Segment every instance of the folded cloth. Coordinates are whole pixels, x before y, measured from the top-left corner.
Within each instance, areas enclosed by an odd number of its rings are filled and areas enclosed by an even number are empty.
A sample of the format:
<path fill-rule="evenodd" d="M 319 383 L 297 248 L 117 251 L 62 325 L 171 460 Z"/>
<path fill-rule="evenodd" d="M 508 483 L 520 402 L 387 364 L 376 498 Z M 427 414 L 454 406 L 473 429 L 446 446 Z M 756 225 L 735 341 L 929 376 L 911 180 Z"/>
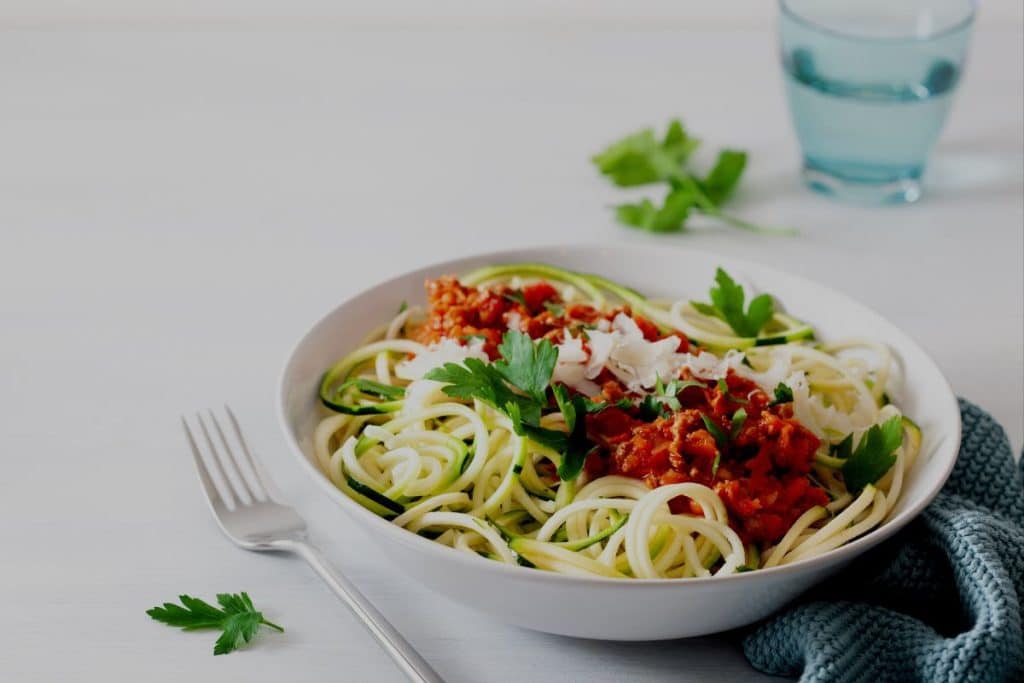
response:
<path fill-rule="evenodd" d="M 990 682 L 1024 681 L 1024 637 L 1022 633 L 1022 599 L 1024 595 L 1024 487 L 1020 465 L 1015 464 L 1005 432 L 985 411 L 961 399 L 963 434 L 958 459 L 946 485 L 927 509 L 895 537 L 861 557 L 836 577 L 753 629 L 743 641 L 744 652 L 753 666 L 769 674 L 799 676 L 803 682 L 866 681 Z"/>

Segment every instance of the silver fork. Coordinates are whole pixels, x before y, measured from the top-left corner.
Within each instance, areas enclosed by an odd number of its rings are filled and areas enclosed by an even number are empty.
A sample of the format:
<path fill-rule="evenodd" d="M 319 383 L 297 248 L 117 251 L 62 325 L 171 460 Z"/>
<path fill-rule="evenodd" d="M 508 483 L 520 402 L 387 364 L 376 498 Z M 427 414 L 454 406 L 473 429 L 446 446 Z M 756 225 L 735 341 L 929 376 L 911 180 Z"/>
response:
<path fill-rule="evenodd" d="M 442 679 L 368 600 L 343 576 L 332 569 L 318 549 L 308 542 L 305 522 L 292 507 L 282 504 L 278 491 L 257 459 L 253 457 L 233 412 L 224 405 L 238 448 L 233 448 L 212 410 L 207 417 L 212 426 L 212 432 L 202 414 L 196 414 L 199 430 L 208 449 L 208 457 L 204 458 L 193 433 L 184 417 L 182 421 L 204 491 L 213 514 L 224 533 L 241 548 L 253 551 L 284 551 L 296 554 L 304 559 L 356 615 L 410 680 L 420 683 L 444 683 Z M 220 480 L 221 489 L 215 484 L 214 479 Z"/>

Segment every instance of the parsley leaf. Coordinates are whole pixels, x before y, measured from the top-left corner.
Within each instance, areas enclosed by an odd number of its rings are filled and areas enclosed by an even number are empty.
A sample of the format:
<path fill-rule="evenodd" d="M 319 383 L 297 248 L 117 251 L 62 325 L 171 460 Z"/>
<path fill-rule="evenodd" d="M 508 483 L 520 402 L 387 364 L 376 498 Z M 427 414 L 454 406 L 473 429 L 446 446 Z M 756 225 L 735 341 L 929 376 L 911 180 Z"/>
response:
<path fill-rule="evenodd" d="M 545 392 L 557 361 L 558 351 L 548 340 L 544 339 L 535 344 L 528 334 L 516 331 L 508 331 L 504 336 L 502 342 L 498 347 L 503 359 L 495 362 L 494 367 L 508 382 L 517 387 L 540 403 L 546 403 Z"/>
<path fill-rule="evenodd" d="M 502 294 L 504 298 L 512 302 L 526 307 L 526 303 L 524 293 L 520 290 L 515 290 Z"/>
<path fill-rule="evenodd" d="M 864 487 L 877 481 L 885 475 L 896 461 L 895 451 L 902 445 L 903 437 L 902 418 L 898 415 L 891 418 L 881 425 L 872 425 L 862 437 L 856 448 L 842 467 L 841 471 L 848 490 L 858 494 Z"/>
<path fill-rule="evenodd" d="M 480 359 L 467 357 L 462 364 L 449 362 L 438 368 L 433 369 L 423 376 L 427 379 L 448 383 L 441 391 L 450 396 L 466 400 L 477 398 L 507 413 L 506 407 L 510 404 L 517 405 L 525 422 L 538 425 L 542 407 L 530 397 L 518 394 L 508 387 L 502 374 L 493 366 Z"/>
<path fill-rule="evenodd" d="M 629 135 L 612 144 L 592 158 L 599 171 L 620 187 L 631 187 L 665 180 L 677 173 L 681 165 L 699 145 L 699 141 L 688 136 L 678 120 L 673 120 L 664 138 L 659 143 L 652 128 L 648 128 Z"/>
<path fill-rule="evenodd" d="M 649 199 L 617 206 L 616 215 L 620 223 L 654 232 L 685 231 L 685 222 L 693 209 L 734 227 L 755 232 L 793 233 L 791 229 L 765 228 L 723 213 L 718 207 L 731 196 L 746 166 L 747 156 L 745 152 L 729 149 L 721 151 L 713 168 L 702 181 L 685 167 L 693 152 L 699 145 L 699 140 L 688 135 L 679 120 L 672 120 L 663 139 L 659 140 L 650 128 L 631 134 L 611 144 L 591 158 L 599 171 L 620 187 L 630 187 L 660 182 L 668 183 L 670 189 L 661 206 L 657 206 Z"/>
<path fill-rule="evenodd" d="M 706 429 L 714 438 L 719 451 L 724 450 L 727 446 L 729 442 L 729 435 L 718 425 L 710 418 L 705 414 L 701 412 L 701 417 Z"/>
<path fill-rule="evenodd" d="M 559 304 L 548 301 L 545 301 L 543 304 L 545 309 L 549 312 L 556 317 L 562 317 L 565 313 L 565 307 L 563 304 Z"/>
<path fill-rule="evenodd" d="M 731 420 L 731 438 L 734 439 L 738 436 L 740 431 L 748 418 L 748 415 L 745 409 L 739 408 L 734 414 Z"/>
<path fill-rule="evenodd" d="M 669 417 L 673 411 L 681 411 L 681 405 L 677 397 L 685 388 L 694 387 L 706 388 L 704 384 L 695 380 L 674 380 L 665 386 L 659 376 L 656 380 L 654 392 L 645 396 L 639 405 L 640 414 L 643 419 L 651 421 L 660 417 Z"/>
<path fill-rule="evenodd" d="M 792 389 L 787 385 L 781 382 L 780 381 L 774 390 L 774 400 L 769 404 L 774 406 L 779 404 L 793 402 L 794 398 Z"/>
<path fill-rule="evenodd" d="M 564 417 L 569 431 L 563 457 L 557 471 L 560 479 L 564 481 L 575 479 L 582 470 L 587 456 L 595 447 L 586 436 L 585 415 L 589 412 L 588 401 L 582 396 L 577 395 L 570 398 L 564 385 L 559 384 L 552 387 L 553 393 L 560 410 Z M 598 405 L 591 402 L 591 406 Z"/>
<path fill-rule="evenodd" d="M 661 206 L 657 207 L 648 199 L 643 199 L 637 203 L 626 203 L 616 206 L 616 215 L 619 221 L 625 225 L 642 229 L 651 232 L 672 232 L 685 230 L 684 224 L 695 204 L 694 196 L 690 191 L 682 188 L 672 190 L 667 194 Z"/>
<path fill-rule="evenodd" d="M 717 387 L 721 393 L 725 395 L 732 402 L 742 405 L 749 405 L 749 400 L 736 396 L 730 393 L 726 378 L 720 378 L 717 382 Z"/>
<path fill-rule="evenodd" d="M 853 435 L 852 433 L 846 436 L 840 443 L 830 447 L 831 455 L 844 459 L 848 459 L 852 454 L 853 446 L 852 447 Z"/>
<path fill-rule="evenodd" d="M 716 271 L 715 279 L 717 286 L 712 286 L 709 292 L 712 303 L 691 302 L 694 308 L 700 313 L 718 318 L 724 321 L 741 337 L 756 337 L 763 327 L 770 321 L 774 314 L 774 302 L 770 295 L 762 294 L 751 300 L 744 312 L 745 294 L 743 287 L 735 282 L 720 266 Z"/>
<path fill-rule="evenodd" d="M 479 399 L 488 403 L 509 417 L 517 434 L 528 437 L 537 443 L 560 452 L 566 451 L 568 442 L 567 434 L 539 426 L 542 410 L 547 404 L 546 392 L 558 355 L 557 349 L 546 339 L 534 344 L 530 336 L 511 329 L 505 333 L 499 349 L 503 359 L 491 364 L 476 358 L 468 358 L 460 364 L 448 363 L 425 374 L 424 378 L 446 383 L 442 390 L 446 395 L 466 400 Z"/>
<path fill-rule="evenodd" d="M 204 629 L 221 629 L 222 633 L 215 642 L 214 655 L 227 654 L 238 648 L 240 642 L 249 643 L 262 625 L 283 632 L 283 628 L 265 619 L 262 613 L 256 610 L 247 593 L 242 592 L 238 594 L 218 594 L 216 598 L 220 608 L 213 606 L 200 599 L 186 595 L 178 596 L 181 604 L 167 603 L 150 609 L 146 612 L 150 617 L 167 625 L 181 628 L 186 631 Z"/>
<path fill-rule="evenodd" d="M 536 424 L 530 424 L 524 420 L 520 404 L 509 402 L 504 407 L 504 411 L 509 417 L 513 425 L 513 429 L 518 435 L 527 437 L 536 442 L 555 451 L 562 452 L 566 449 L 567 441 L 566 433 L 541 427 Z"/>
<path fill-rule="evenodd" d="M 730 149 L 720 151 L 715 165 L 707 176 L 700 184 L 706 196 L 716 205 L 720 205 L 732 195 L 746 166 L 747 156 L 746 152 Z"/>

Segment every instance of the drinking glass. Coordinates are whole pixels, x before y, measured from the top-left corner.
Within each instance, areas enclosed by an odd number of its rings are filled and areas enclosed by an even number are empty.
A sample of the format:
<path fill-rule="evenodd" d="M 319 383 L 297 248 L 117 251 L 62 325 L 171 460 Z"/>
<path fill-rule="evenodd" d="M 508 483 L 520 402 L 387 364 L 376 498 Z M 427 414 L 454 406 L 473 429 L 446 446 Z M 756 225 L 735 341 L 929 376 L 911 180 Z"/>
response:
<path fill-rule="evenodd" d="M 977 4 L 969 0 L 780 0 L 779 32 L 787 95 L 797 136 L 803 152 L 805 181 L 813 189 L 842 198 L 871 203 L 916 201 L 921 196 L 921 175 L 942 128 L 961 74 Z"/>

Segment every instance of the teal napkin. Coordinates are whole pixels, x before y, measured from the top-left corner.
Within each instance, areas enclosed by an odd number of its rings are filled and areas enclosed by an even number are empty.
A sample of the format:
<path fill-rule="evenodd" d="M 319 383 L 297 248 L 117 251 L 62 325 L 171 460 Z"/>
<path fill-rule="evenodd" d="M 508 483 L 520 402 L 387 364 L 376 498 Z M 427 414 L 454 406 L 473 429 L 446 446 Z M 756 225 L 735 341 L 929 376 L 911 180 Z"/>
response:
<path fill-rule="evenodd" d="M 860 558 L 846 570 L 757 627 L 743 641 L 744 652 L 754 667 L 770 674 L 799 677 L 802 682 L 890 681 L 979 682 L 1024 681 L 1024 637 L 1022 633 L 1022 598 L 1024 594 L 1024 483 L 1003 429 L 984 411 L 962 399 L 963 435 L 958 459 L 948 482 L 930 506 L 894 538 Z"/>

